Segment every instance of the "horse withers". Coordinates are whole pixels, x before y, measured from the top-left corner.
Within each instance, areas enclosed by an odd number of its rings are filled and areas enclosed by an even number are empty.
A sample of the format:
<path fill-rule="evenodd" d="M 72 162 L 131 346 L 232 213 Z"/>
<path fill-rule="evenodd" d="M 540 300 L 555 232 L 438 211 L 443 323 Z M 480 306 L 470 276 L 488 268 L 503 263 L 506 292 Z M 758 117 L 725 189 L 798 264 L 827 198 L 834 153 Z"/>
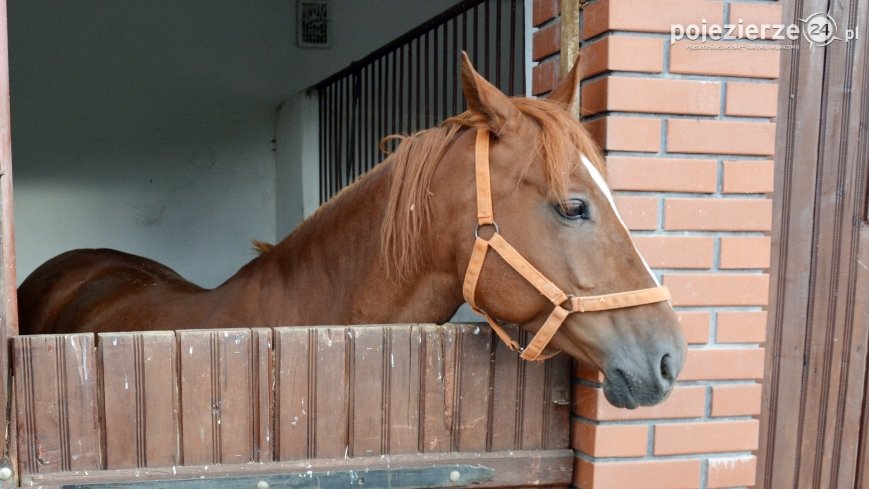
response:
<path fill-rule="evenodd" d="M 547 99 L 509 98 L 479 75 L 465 55 L 461 75 L 469 111 L 446 120 L 438 126 L 403 138 L 393 154 L 318 210 L 285 239 L 255 258 L 219 287 L 207 290 L 188 282 L 167 267 L 145 258 L 107 249 L 70 251 L 47 261 L 25 280 L 18 290 L 21 332 L 26 334 L 199 328 L 423 322 L 445 323 L 466 300 L 487 317 L 498 333 L 501 322 L 512 323 L 537 334 L 526 349 L 502 336 L 527 359 L 540 359 L 559 351 L 597 367 L 604 375 L 604 394 L 614 406 L 633 408 L 662 402 L 670 392 L 684 362 L 686 347 L 680 325 L 666 294 L 638 252 L 617 210 L 605 181 L 603 159 L 583 127 L 565 110 L 579 89 L 576 66 Z"/>

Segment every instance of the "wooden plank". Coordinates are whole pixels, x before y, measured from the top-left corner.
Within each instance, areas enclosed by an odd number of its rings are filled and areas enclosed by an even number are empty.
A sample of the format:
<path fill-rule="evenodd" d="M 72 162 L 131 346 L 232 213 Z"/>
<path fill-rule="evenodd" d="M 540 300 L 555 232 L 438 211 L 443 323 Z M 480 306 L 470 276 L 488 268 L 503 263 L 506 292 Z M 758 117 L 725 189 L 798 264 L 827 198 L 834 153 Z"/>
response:
<path fill-rule="evenodd" d="M 452 450 L 470 452 L 487 450 L 490 408 L 490 401 L 492 400 L 491 371 L 493 364 L 491 329 L 475 325 L 465 325 L 458 328 L 458 338 L 457 371 L 458 383 L 456 388 L 459 393 L 456 411 L 456 428 L 453 432 L 454 440 L 452 446 Z"/>
<path fill-rule="evenodd" d="M 213 388 L 217 391 L 212 395 L 216 403 L 215 419 L 220 442 L 218 455 L 214 461 L 223 464 L 246 463 L 258 458 L 254 452 L 256 427 L 255 422 L 258 412 L 256 403 L 258 396 L 253 359 L 258 345 L 253 338 L 250 330 L 232 330 L 212 333 L 212 343 L 214 348 L 219 348 Z"/>
<path fill-rule="evenodd" d="M 549 403 L 546 397 L 547 384 L 551 380 L 547 376 L 548 371 L 546 362 L 523 362 L 523 382 L 520 395 L 521 401 L 521 416 L 519 420 L 519 427 L 521 433 L 520 448 L 525 450 L 540 449 L 544 448 L 544 433 L 548 428 L 548 417 L 549 411 L 543 407 Z"/>
<path fill-rule="evenodd" d="M 13 343 L 15 372 L 19 379 L 15 385 L 17 404 L 18 431 L 23 434 L 19 439 L 22 474 L 76 470 L 92 470 L 101 467 L 100 452 L 100 427 L 98 419 L 97 386 L 94 339 L 92 334 L 15 337 Z"/>
<path fill-rule="evenodd" d="M 180 354 L 180 371 L 182 426 L 182 460 L 186 464 L 246 463 L 258 459 L 255 441 L 259 428 L 256 424 L 260 411 L 256 401 L 259 397 L 257 375 L 251 373 L 254 368 L 253 358 L 259 343 L 253 340 L 251 330 L 222 330 L 218 331 L 177 331 Z"/>
<path fill-rule="evenodd" d="M 22 486 L 40 486 L 44 489 L 56 488 L 63 484 L 184 479 L 190 479 L 261 475 L 287 473 L 323 472 L 349 470 L 360 472 L 385 468 L 403 468 L 440 466 L 446 468 L 457 465 L 480 465 L 494 469 L 495 478 L 472 486 L 482 488 L 505 488 L 521 486 L 565 486 L 570 484 L 574 458 L 572 450 L 549 450 L 545 451 L 510 451 L 489 453 L 465 452 L 426 454 L 411 454 L 369 457 L 291 461 L 262 464 L 161 467 L 162 468 L 106 470 L 94 473 L 74 472 L 59 474 L 36 474 L 22 479 Z"/>
<path fill-rule="evenodd" d="M 276 403 L 274 415 L 274 459 L 283 461 L 303 459 L 313 456 L 312 445 L 309 435 L 314 431 L 309 428 L 314 416 L 309 416 L 313 386 L 316 381 L 313 366 L 313 345 L 315 340 L 316 330 L 303 328 L 278 328 L 274 330 L 275 365 L 274 396 Z"/>
<path fill-rule="evenodd" d="M 349 445 L 348 437 L 349 423 L 349 371 L 349 329 L 344 327 L 328 327 L 316 329 L 316 373 L 315 396 L 312 403 L 314 411 L 314 458 L 344 457 L 348 455 Z"/>
<path fill-rule="evenodd" d="M 445 325 L 441 326 L 425 325 L 422 331 L 422 340 L 420 356 L 424 366 L 421 375 L 420 395 L 421 399 L 419 452 L 425 453 L 446 452 L 452 450 L 452 434 L 456 402 L 456 329 L 454 325 Z"/>
<path fill-rule="evenodd" d="M 260 462 L 270 462 L 274 459 L 272 409 L 274 398 L 274 390 L 273 333 L 271 329 L 265 328 L 254 328 L 252 332 L 256 347 L 251 351 L 254 356 L 252 363 L 253 367 L 251 374 L 251 385 L 256 386 L 256 395 L 252 397 L 254 404 L 251 411 L 254 417 L 252 424 L 254 431 L 253 461 Z"/>
<path fill-rule="evenodd" d="M 176 341 L 174 332 L 150 332 L 146 333 L 106 333 L 98 335 L 98 352 L 100 361 L 101 389 L 103 404 L 105 467 L 112 469 L 174 465 L 178 464 L 178 438 L 176 362 Z"/>
<path fill-rule="evenodd" d="M 389 327 L 385 355 L 389 362 L 386 406 L 387 434 L 386 453 L 393 454 L 417 453 L 419 438 L 420 392 L 420 348 L 422 341 L 422 328 L 416 325 L 408 327 L 394 326 Z"/>
<path fill-rule="evenodd" d="M 352 365 L 349 371 L 352 385 L 349 403 L 351 407 L 351 435 L 350 456 L 369 456 L 378 455 L 384 452 L 383 428 L 384 424 L 385 401 L 388 385 L 384 380 L 389 366 L 384 350 L 386 327 L 355 327 L 350 330 L 352 334 Z"/>
<path fill-rule="evenodd" d="M 517 353 L 510 350 L 498 338 L 493 338 L 495 358 L 494 363 L 492 404 L 491 409 L 493 414 L 490 420 L 488 431 L 488 448 L 494 451 L 519 449 L 519 428 L 521 419 L 520 400 L 520 386 L 519 382 L 524 364 L 519 358 Z M 511 329 L 510 333 L 515 334 L 515 329 Z M 497 418 L 497 424 L 493 423 Z"/>
<path fill-rule="evenodd" d="M 545 399 L 548 403 L 544 408 L 548 411 L 547 415 L 548 423 L 545 428 L 543 449 L 560 449 L 569 447 L 570 431 L 570 417 L 571 405 L 570 400 L 572 385 L 571 375 L 573 370 L 572 366 L 573 362 L 571 358 L 564 354 L 560 354 L 546 362 L 548 369 L 547 391 Z"/>
<path fill-rule="evenodd" d="M 210 332 L 190 331 L 178 331 L 179 364 L 181 413 L 182 418 L 181 429 L 181 441 L 182 463 L 188 465 L 212 464 L 216 462 L 216 452 L 219 444 L 217 428 L 213 414 L 215 408 L 212 389 L 213 366 L 214 358 L 218 353 L 213 349 Z"/>

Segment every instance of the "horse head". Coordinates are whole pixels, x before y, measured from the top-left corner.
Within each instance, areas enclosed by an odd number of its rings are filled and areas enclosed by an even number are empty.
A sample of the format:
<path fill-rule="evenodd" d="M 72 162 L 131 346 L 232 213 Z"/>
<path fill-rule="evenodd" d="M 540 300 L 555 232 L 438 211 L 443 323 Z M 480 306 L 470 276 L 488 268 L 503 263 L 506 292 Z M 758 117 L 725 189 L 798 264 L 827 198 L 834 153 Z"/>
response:
<path fill-rule="evenodd" d="M 442 142 L 455 141 L 439 151 L 427 147 L 422 158 L 435 162 L 427 167 L 408 158 L 395 178 L 407 178 L 417 182 L 414 198 L 397 191 L 390 201 L 389 215 L 405 219 L 408 227 L 422 229 L 416 238 L 444 242 L 466 300 L 498 329 L 499 322 L 512 323 L 538 334 L 526 348 L 536 348 L 535 353 L 523 352 L 525 359 L 542 359 L 541 350 L 564 352 L 599 369 L 605 377 L 604 393 L 612 405 L 631 408 L 659 403 L 668 396 L 681 369 L 687 351 L 679 321 L 666 294 L 636 248 L 616 208 L 605 179 L 603 159 L 586 131 L 567 110 L 580 84 L 576 66 L 546 100 L 508 97 L 477 73 L 465 55 L 462 76 L 468 111 L 442 124 Z M 386 230 L 386 242 L 396 245 L 395 235 Z M 397 253 L 396 262 L 407 263 L 408 257 Z M 407 256 L 412 238 L 402 248 Z"/>

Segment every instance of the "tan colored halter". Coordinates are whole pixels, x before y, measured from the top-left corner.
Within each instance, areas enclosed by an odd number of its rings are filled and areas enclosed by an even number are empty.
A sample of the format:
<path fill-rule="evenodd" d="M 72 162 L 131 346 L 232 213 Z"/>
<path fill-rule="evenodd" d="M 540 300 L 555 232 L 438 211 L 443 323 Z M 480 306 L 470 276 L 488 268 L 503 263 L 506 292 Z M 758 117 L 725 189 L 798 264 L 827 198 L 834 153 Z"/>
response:
<path fill-rule="evenodd" d="M 670 300 L 670 295 L 666 285 L 656 287 L 602 295 L 581 297 L 566 294 L 532 265 L 503 238 L 493 216 L 491 192 L 489 157 L 489 131 L 479 128 L 476 138 L 475 157 L 478 219 L 473 250 L 464 279 L 463 290 L 464 298 L 475 311 L 485 317 L 492 328 L 511 350 L 518 351 L 522 359 L 533 361 L 546 360 L 559 352 L 542 355 L 544 349 L 568 316 L 573 313 L 599 311 L 644 305 Z M 533 286 L 554 305 L 554 309 L 527 346 L 523 348 L 506 332 L 496 320 L 476 305 L 475 294 L 477 283 L 489 248 L 493 249 L 510 266 Z M 484 239 L 478 233 L 483 226 L 492 226 L 495 232 L 490 238 Z"/>

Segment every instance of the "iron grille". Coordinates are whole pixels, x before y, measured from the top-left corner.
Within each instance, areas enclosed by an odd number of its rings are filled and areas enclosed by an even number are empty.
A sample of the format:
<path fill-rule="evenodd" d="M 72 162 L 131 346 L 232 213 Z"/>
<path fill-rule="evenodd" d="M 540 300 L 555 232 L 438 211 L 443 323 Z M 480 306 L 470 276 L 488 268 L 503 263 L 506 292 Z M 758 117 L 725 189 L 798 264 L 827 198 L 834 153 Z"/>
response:
<path fill-rule="evenodd" d="M 524 27 L 523 2 L 516 0 L 465 0 L 436 16 L 312 87 L 319 97 L 320 199 L 323 203 L 383 159 L 379 146 L 380 139 L 390 134 L 409 133 L 429 127 L 466 109 L 460 86 L 460 58 L 462 49 L 467 51 L 479 72 L 509 95 L 524 94 Z"/>

